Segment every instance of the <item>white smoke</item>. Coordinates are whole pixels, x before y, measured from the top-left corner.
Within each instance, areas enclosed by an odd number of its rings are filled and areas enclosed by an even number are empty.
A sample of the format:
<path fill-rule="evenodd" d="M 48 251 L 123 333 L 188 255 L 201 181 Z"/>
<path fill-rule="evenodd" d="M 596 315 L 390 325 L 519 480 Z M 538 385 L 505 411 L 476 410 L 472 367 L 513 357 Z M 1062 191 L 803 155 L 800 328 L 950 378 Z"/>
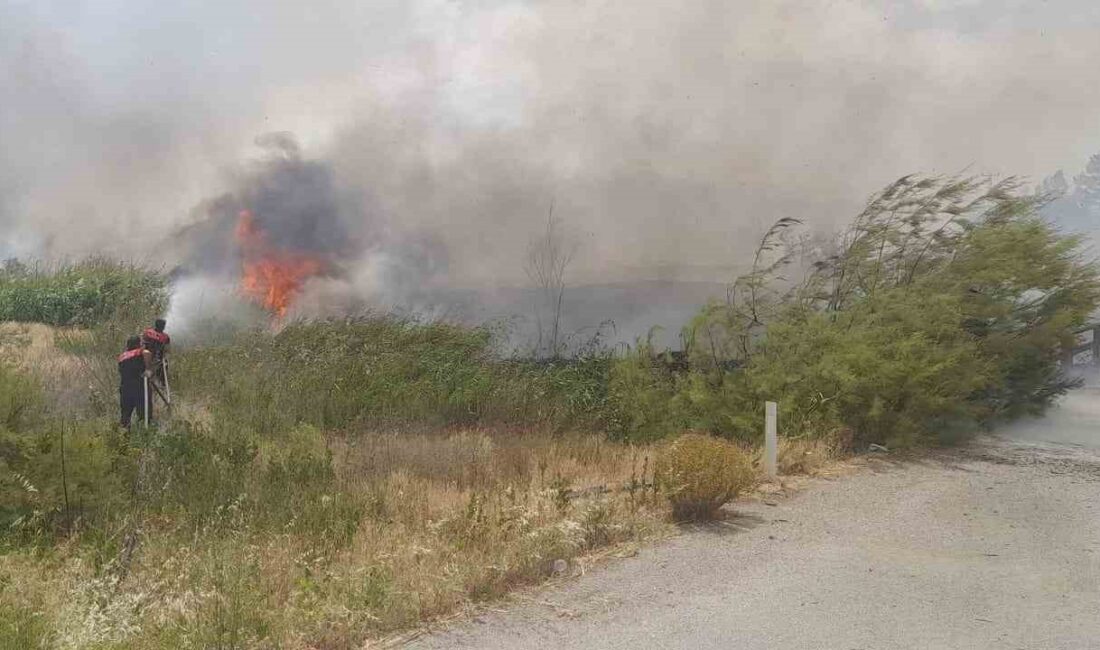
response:
<path fill-rule="evenodd" d="M 219 333 L 244 328 L 261 326 L 267 323 L 267 318 L 242 298 L 232 279 L 218 275 L 193 275 L 176 280 L 171 287 L 170 307 L 165 317 L 174 342 L 183 346 L 198 342 L 207 342 L 217 337 Z"/>

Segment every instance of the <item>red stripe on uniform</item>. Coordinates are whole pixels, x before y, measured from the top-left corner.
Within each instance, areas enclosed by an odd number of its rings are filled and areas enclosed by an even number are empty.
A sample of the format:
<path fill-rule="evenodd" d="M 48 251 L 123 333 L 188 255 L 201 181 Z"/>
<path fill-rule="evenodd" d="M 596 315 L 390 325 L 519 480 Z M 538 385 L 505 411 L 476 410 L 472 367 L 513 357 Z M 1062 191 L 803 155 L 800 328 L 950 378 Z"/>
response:
<path fill-rule="evenodd" d="M 118 357 L 119 364 L 121 363 L 137 357 L 139 357 L 143 354 L 144 350 L 140 349 L 130 350 L 125 352 Z"/>
<path fill-rule="evenodd" d="M 169 336 L 165 333 L 159 332 L 154 329 L 146 329 L 143 334 L 144 337 L 153 341 L 163 344 L 168 344 L 170 340 Z"/>

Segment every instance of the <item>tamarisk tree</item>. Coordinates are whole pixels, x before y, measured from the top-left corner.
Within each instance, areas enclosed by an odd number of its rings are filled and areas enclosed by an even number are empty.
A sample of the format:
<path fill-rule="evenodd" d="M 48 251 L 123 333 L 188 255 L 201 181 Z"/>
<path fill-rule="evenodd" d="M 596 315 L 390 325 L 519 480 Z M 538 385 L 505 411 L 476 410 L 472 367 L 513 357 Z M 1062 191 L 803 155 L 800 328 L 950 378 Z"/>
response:
<path fill-rule="evenodd" d="M 906 176 L 876 193 L 826 253 L 797 266 L 787 234 L 798 222 L 785 218 L 764 234 L 750 270 L 731 285 L 726 301 L 707 306 L 690 326 L 696 359 L 715 362 L 701 365 L 720 381 L 686 381 L 678 399 L 684 425 L 749 436 L 757 419 L 744 413 L 764 399 L 782 400 L 794 433 L 812 434 L 843 428 L 865 441 L 913 441 L 972 430 L 999 419 L 1041 411 L 1075 383 L 1061 372 L 1062 352 L 1100 303 L 1100 282 L 1095 264 L 1085 256 L 1082 238 L 1061 233 L 1039 214 L 1046 198 L 1025 190 L 1019 179 Z M 726 359 L 737 359 L 744 370 L 730 374 Z M 796 272 L 804 274 L 798 282 L 785 277 Z"/>

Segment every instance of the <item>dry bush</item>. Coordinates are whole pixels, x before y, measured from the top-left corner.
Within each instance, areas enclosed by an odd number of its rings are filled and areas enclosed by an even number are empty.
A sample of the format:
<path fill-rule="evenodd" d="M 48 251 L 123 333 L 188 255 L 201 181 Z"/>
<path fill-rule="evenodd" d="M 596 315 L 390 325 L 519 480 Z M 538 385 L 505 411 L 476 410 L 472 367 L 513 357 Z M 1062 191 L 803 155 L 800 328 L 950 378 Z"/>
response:
<path fill-rule="evenodd" d="M 754 473 L 750 456 L 734 443 L 703 434 L 689 433 L 681 436 L 666 447 L 658 457 L 655 472 L 658 484 L 669 496 L 674 516 L 682 520 L 703 520 L 715 517 L 719 509 L 754 483 Z"/>

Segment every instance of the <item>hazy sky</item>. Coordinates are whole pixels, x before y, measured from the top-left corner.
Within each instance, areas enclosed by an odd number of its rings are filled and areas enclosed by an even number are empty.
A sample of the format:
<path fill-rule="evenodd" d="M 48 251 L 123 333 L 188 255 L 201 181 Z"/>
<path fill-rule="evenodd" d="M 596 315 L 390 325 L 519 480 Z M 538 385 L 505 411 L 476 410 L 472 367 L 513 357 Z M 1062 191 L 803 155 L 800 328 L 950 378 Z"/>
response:
<path fill-rule="evenodd" d="M 364 205 L 393 228 L 434 232 L 447 244 L 451 274 L 468 282 L 510 282 L 519 277 L 523 247 L 552 202 L 582 242 L 577 271 L 598 278 L 613 269 L 671 263 L 730 265 L 767 222 L 794 215 L 823 226 L 847 218 L 872 191 L 906 172 L 959 172 L 1044 176 L 1059 168 L 1076 171 L 1100 146 L 1100 7 L 1094 0 L 867 0 L 525 1 L 358 0 L 165 2 L 48 0 L 0 1 L 0 253 L 77 253 L 99 248 L 142 260 L 204 198 L 233 188 L 228 171 L 252 154 L 255 136 L 273 130 L 296 132 L 307 156 L 328 161 L 341 182 L 368 198 Z"/>

